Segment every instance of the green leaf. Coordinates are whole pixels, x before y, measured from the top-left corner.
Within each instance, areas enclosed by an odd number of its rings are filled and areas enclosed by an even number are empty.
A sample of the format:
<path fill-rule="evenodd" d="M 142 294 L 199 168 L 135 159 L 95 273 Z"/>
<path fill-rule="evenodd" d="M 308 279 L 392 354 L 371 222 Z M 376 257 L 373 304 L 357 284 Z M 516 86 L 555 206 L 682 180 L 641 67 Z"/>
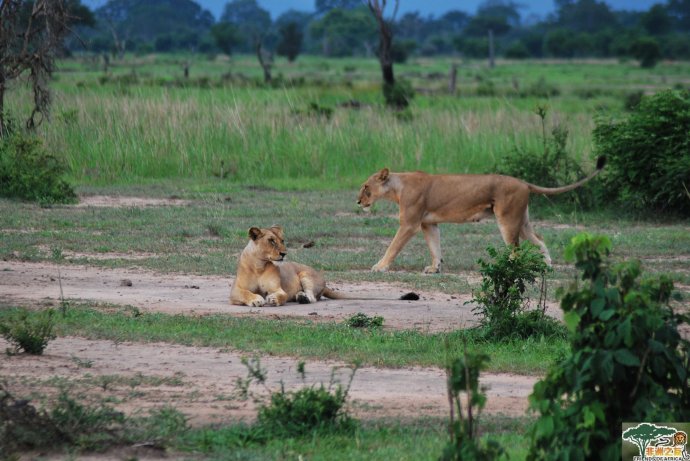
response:
<path fill-rule="evenodd" d="M 627 349 L 619 349 L 614 352 L 614 357 L 617 362 L 625 366 L 640 366 L 640 359 Z"/>
<path fill-rule="evenodd" d="M 607 309 L 605 310 L 599 314 L 599 318 L 603 321 L 607 321 L 616 313 L 615 309 Z"/>
<path fill-rule="evenodd" d="M 536 433 L 537 437 L 542 437 L 546 438 L 550 437 L 553 432 L 554 428 L 554 424 L 553 417 L 549 415 L 543 416 L 537 421 L 536 426 Z"/>
<path fill-rule="evenodd" d="M 594 318 L 597 318 L 605 306 L 605 299 L 600 297 L 593 300 L 590 305 L 590 310 Z"/>
<path fill-rule="evenodd" d="M 568 329 L 572 334 L 576 331 L 581 319 L 580 315 L 574 311 L 569 311 L 564 314 L 564 321 Z"/>

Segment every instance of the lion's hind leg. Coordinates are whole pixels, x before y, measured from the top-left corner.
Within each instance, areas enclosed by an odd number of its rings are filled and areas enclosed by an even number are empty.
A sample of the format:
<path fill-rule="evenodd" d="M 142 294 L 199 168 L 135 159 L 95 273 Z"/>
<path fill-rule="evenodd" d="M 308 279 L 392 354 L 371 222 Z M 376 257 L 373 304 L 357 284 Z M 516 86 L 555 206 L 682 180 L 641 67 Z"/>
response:
<path fill-rule="evenodd" d="M 552 262 L 551 257 L 549 251 L 544 242 L 541 236 L 535 232 L 529 220 L 528 212 L 526 209 L 525 213 L 525 217 L 520 231 L 520 237 L 523 239 L 528 240 L 539 247 L 542 254 L 543 254 L 545 261 L 548 266 L 552 266 Z"/>
<path fill-rule="evenodd" d="M 315 303 L 320 297 L 325 285 L 322 280 L 315 280 L 315 276 L 307 271 L 303 271 L 298 274 L 302 290 L 296 293 L 295 298 L 298 303 L 305 304 Z"/>

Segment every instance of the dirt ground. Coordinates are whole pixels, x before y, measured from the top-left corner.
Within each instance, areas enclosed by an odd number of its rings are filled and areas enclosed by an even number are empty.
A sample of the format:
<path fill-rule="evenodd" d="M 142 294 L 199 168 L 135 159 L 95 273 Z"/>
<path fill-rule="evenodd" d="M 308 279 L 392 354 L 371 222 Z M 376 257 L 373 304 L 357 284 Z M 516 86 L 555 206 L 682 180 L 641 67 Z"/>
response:
<path fill-rule="evenodd" d="M 147 409 L 170 405 L 185 413 L 193 426 L 251 419 L 255 413 L 255 403 L 237 398 L 235 380 L 246 377 L 247 371 L 238 352 L 158 343 L 126 343 L 69 337 L 52 340 L 43 356 L 0 356 L 0 376 L 8 378 L 16 395 L 56 393 L 61 382 L 88 399 L 106 398 L 117 403 L 117 408 L 130 414 L 145 413 Z M 309 305 L 290 303 L 286 306 L 255 308 L 229 305 L 228 300 L 231 277 L 162 274 L 134 267 L 138 255 L 130 255 L 134 266 L 129 269 L 111 269 L 72 264 L 33 263 L 12 260 L 0 261 L 0 303 L 7 305 L 57 305 L 62 294 L 65 299 L 135 306 L 143 311 L 177 314 L 222 314 L 263 318 L 308 318 L 313 321 L 339 322 L 357 312 L 385 317 L 385 328 L 438 332 L 468 327 L 476 323 L 467 295 L 422 292 L 420 301 L 379 301 L 325 300 Z M 358 418 L 417 418 L 421 416 L 446 416 L 448 409 L 444 371 L 436 368 L 383 369 L 365 366 L 357 370 L 350 391 L 351 410 Z M 488 393 L 487 414 L 525 415 L 528 397 L 537 377 L 487 373 L 481 376 Z M 261 356 L 261 365 L 268 372 L 268 387 L 275 390 L 281 380 L 289 390 L 305 385 L 295 370 L 296 358 Z M 401 286 L 379 283 L 329 283 L 330 287 L 353 295 L 395 298 L 408 291 Z M 334 369 L 336 381 L 347 385 L 351 371 L 340 362 L 308 361 L 306 384 L 329 383 Z M 186 204 L 182 200 L 95 196 L 84 199 L 79 206 L 178 206 Z M 558 317 L 558 306 L 550 306 L 549 312 Z M 64 254 L 67 260 L 85 256 Z M 0 339 L 0 351 L 8 346 Z M 125 259 L 129 255 L 114 255 Z"/>
<path fill-rule="evenodd" d="M 82 266 L 6 261 L 0 263 L 0 300 L 5 304 L 20 305 L 24 302 L 56 305 L 60 298 L 59 278 L 65 299 L 101 302 L 135 306 L 142 310 L 179 314 L 223 314 L 274 318 L 293 317 L 339 321 L 357 312 L 384 316 L 386 328 L 415 329 L 432 332 L 465 327 L 474 323 L 471 306 L 462 304 L 467 299 L 452 299 L 448 294 L 422 293 L 420 301 L 375 301 L 326 300 L 310 305 L 290 304 L 280 307 L 252 308 L 228 305 L 230 277 L 159 274 L 139 269 L 108 269 Z M 253 414 L 253 404 L 232 398 L 236 378 L 247 376 L 240 354 L 215 349 L 159 344 L 118 343 L 77 338 L 60 338 L 50 343 L 44 355 L 36 357 L 25 355 L 0 357 L 0 375 L 12 377 L 12 382 L 23 383 L 22 391 L 31 392 L 51 377 L 60 377 L 75 383 L 87 393 L 113 395 L 124 402 L 118 407 L 128 412 L 169 404 L 184 412 L 196 424 L 246 419 Z M 354 412 L 359 418 L 441 416 L 447 413 L 444 371 L 428 368 L 382 369 L 366 367 L 358 370 L 352 385 L 351 394 Z M 485 374 L 482 380 L 488 387 L 489 402 L 486 412 L 523 415 L 536 378 L 505 374 Z M 261 357 L 262 366 L 266 368 L 272 388 L 282 379 L 289 390 L 303 384 L 295 372 L 296 358 Z M 334 288 L 361 295 L 398 296 L 405 291 L 397 285 L 367 284 L 332 284 Z M 307 363 L 308 382 L 328 382 L 332 369 L 344 364 L 311 361 Z M 144 376 L 143 384 L 112 384 L 102 391 L 102 376 L 126 377 Z M 348 375 L 342 368 L 338 375 L 343 383 Z M 79 364 L 90 363 L 90 368 Z"/>

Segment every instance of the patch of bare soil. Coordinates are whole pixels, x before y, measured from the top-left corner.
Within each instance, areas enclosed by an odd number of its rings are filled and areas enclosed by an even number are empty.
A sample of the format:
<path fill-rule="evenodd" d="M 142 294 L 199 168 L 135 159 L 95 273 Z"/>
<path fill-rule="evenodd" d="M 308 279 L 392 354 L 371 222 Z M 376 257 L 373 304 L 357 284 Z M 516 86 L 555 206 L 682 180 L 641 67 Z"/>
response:
<path fill-rule="evenodd" d="M 211 348 L 191 347 L 157 343 L 141 344 L 71 338 L 60 338 L 51 342 L 42 356 L 19 355 L 3 357 L 0 361 L 0 372 L 15 395 L 37 393 L 51 396 L 58 392 L 57 382 L 68 383 L 72 393 L 85 400 L 104 399 L 119 402 L 116 407 L 129 415 L 144 414 L 149 409 L 170 404 L 187 415 L 192 425 L 249 421 L 254 417 L 256 408 L 254 402 L 241 400 L 236 393 L 235 381 L 248 375 L 239 353 Z M 352 414 L 359 418 L 417 418 L 421 416 L 445 416 L 448 411 L 445 374 L 441 369 L 413 367 L 402 369 L 384 369 L 365 367 L 357 370 L 349 394 Z M 267 372 L 267 387 L 277 390 L 282 380 L 287 390 L 295 390 L 305 385 L 329 384 L 333 373 L 336 381 L 346 386 L 352 372 L 341 363 L 316 361 L 307 363 L 305 381 L 296 372 L 297 361 L 293 358 L 277 357 L 261 357 L 261 365 Z M 488 389 L 488 402 L 484 412 L 517 416 L 525 414 L 529 395 L 537 378 L 510 374 L 482 374 L 481 381 Z M 0 341 L 0 349 L 8 346 Z"/>
<path fill-rule="evenodd" d="M 420 292 L 420 301 L 402 301 L 394 299 L 409 291 L 402 286 L 382 283 L 329 283 L 330 287 L 355 296 L 389 297 L 393 300 L 329 300 L 324 298 L 315 304 L 290 303 L 280 307 L 254 307 L 230 305 L 228 300 L 232 277 L 163 274 L 137 269 L 111 269 L 77 265 L 8 261 L 0 263 L 0 298 L 3 302 L 20 305 L 24 302 L 56 304 L 60 301 L 60 282 L 64 299 L 135 306 L 143 311 L 177 314 L 224 314 L 262 318 L 302 317 L 317 321 L 341 321 L 358 312 L 384 317 L 384 327 L 394 329 L 415 329 L 426 332 L 448 331 L 476 325 L 476 317 L 472 312 L 472 305 L 463 304 L 472 297 L 468 294 L 449 295 L 431 292 Z M 549 314 L 560 316 L 558 305 L 549 306 Z"/>
<path fill-rule="evenodd" d="M 171 405 L 188 415 L 192 424 L 225 423 L 253 418 L 255 411 L 254 403 L 239 400 L 233 393 L 235 380 L 248 374 L 239 353 L 211 348 L 189 347 L 167 344 L 139 344 L 69 338 L 60 338 L 51 342 L 43 356 L 0 356 L 0 375 L 7 378 L 15 395 L 36 393 L 53 396 L 57 393 L 56 376 L 86 399 L 113 397 L 122 411 L 133 414 L 150 408 Z M 59 304 L 61 283 L 65 299 L 134 306 L 143 311 L 177 314 L 221 314 L 262 318 L 296 318 L 339 322 L 357 312 L 384 317 L 386 328 L 436 332 L 466 327 L 476 322 L 470 305 L 463 305 L 470 296 L 423 292 L 419 301 L 395 301 L 323 300 L 309 306 L 290 302 L 287 306 L 256 308 L 229 305 L 228 300 L 231 277 L 162 274 L 138 269 L 111 269 L 74 265 L 6 261 L 0 263 L 0 304 Z M 448 411 L 444 371 L 436 368 L 381 369 L 366 367 L 357 371 L 350 393 L 353 414 L 361 418 L 443 416 Z M 522 416 L 536 378 L 505 374 L 484 374 L 481 381 L 489 387 L 487 412 Z M 261 363 L 268 370 L 269 386 L 275 389 L 281 379 L 290 390 L 304 384 L 296 372 L 295 358 L 261 357 Z M 333 288 L 359 296 L 397 297 L 408 291 L 401 286 L 378 283 L 330 283 Z M 341 367 L 341 363 L 312 361 L 307 364 L 307 384 L 328 383 L 333 367 Z M 337 379 L 344 384 L 349 377 L 348 370 L 338 368 Z M 7 346 L 0 340 L 0 350 Z"/>
<path fill-rule="evenodd" d="M 175 198 L 157 198 L 143 197 L 121 196 L 94 195 L 92 196 L 79 196 L 79 203 L 73 207 L 137 207 L 160 206 L 187 206 L 193 203 L 192 201 Z"/>

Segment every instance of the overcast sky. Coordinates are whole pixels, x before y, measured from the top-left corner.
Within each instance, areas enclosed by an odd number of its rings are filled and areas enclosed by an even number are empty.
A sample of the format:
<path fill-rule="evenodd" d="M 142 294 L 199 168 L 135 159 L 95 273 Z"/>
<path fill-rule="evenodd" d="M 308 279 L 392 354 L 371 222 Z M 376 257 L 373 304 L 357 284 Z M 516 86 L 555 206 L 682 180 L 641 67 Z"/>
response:
<path fill-rule="evenodd" d="M 455 9 L 474 14 L 482 0 L 400 0 L 399 14 L 411 11 L 418 11 L 424 15 L 440 16 L 448 10 Z M 313 11 L 315 0 L 258 0 L 259 5 L 270 12 L 273 19 L 289 9 L 294 9 L 302 11 Z M 532 14 L 536 14 L 543 17 L 554 10 L 554 0 L 518 0 L 517 3 L 526 6 L 520 11 L 523 19 Z M 614 9 L 646 10 L 655 3 L 664 3 L 664 0 L 607 0 L 606 2 Z M 217 19 L 228 0 L 196 0 L 202 7 L 209 10 Z M 83 0 L 83 3 L 95 8 L 104 4 L 107 0 Z M 394 0 L 389 0 L 389 5 L 394 4 Z"/>

